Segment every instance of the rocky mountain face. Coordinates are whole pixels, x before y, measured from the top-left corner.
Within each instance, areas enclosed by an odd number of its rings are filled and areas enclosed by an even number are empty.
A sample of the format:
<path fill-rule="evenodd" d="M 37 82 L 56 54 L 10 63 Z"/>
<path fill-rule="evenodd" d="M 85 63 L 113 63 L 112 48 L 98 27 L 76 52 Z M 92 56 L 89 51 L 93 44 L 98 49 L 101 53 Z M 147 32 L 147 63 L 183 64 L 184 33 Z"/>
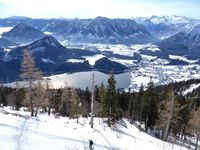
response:
<path fill-rule="evenodd" d="M 91 20 L 89 24 L 82 29 L 81 31 L 76 34 L 71 36 L 73 40 L 87 42 L 96 43 L 100 42 L 101 43 L 120 43 L 129 44 L 151 42 L 155 41 L 155 39 L 143 26 L 139 25 L 134 21 L 129 19 L 111 19 L 103 17 L 98 17 L 92 20 Z"/>

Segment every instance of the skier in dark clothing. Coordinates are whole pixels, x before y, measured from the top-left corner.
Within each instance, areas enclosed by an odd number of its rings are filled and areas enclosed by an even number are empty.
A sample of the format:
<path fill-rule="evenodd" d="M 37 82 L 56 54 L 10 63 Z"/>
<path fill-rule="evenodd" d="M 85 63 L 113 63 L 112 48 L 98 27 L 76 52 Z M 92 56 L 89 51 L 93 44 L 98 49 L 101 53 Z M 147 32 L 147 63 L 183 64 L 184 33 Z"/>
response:
<path fill-rule="evenodd" d="M 89 140 L 89 146 L 90 150 L 94 149 L 93 148 L 93 144 L 94 144 L 92 140 Z"/>

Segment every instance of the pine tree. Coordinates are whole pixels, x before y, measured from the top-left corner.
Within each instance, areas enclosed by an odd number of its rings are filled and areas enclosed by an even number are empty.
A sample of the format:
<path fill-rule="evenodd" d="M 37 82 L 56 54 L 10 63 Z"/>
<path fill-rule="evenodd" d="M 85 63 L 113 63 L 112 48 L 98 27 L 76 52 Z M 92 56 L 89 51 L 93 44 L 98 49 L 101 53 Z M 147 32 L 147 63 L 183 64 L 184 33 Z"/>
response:
<path fill-rule="evenodd" d="M 71 107 L 71 100 L 72 102 L 71 97 L 72 97 L 71 92 L 71 88 L 66 86 L 62 89 L 62 96 L 61 94 L 62 103 L 61 108 L 62 106 L 61 112 L 63 116 L 69 116 L 70 111 Z"/>
<path fill-rule="evenodd" d="M 33 98 L 32 95 L 33 81 L 40 79 L 42 75 L 41 70 L 40 72 L 36 66 L 35 67 L 35 62 L 32 55 L 30 51 L 25 49 L 23 53 L 23 59 L 21 64 L 21 68 L 22 72 L 21 76 L 23 80 L 28 81 L 29 86 L 28 90 L 29 89 L 27 96 L 28 96 L 27 98 L 30 103 L 31 115 L 32 117 L 34 114 Z"/>
<path fill-rule="evenodd" d="M 118 100 L 116 96 L 116 83 L 113 72 L 110 75 L 109 80 L 108 78 L 108 83 L 106 96 L 108 104 L 108 109 L 109 107 L 108 114 L 108 125 L 111 126 L 111 119 L 114 120 L 118 118 L 117 113 L 118 109 L 117 111 L 118 107 L 118 103 L 117 99 Z"/>
<path fill-rule="evenodd" d="M 85 92 L 84 96 L 85 94 L 85 99 L 87 103 L 87 111 L 86 109 L 87 113 L 88 114 L 91 110 L 89 109 L 91 109 L 90 105 L 91 107 L 91 95 L 89 90 L 87 86 L 86 88 Z"/>
<path fill-rule="evenodd" d="M 146 133 L 150 127 L 151 130 L 152 129 L 156 123 L 156 122 L 158 118 L 158 105 L 157 96 L 154 90 L 154 85 L 151 79 L 150 82 L 148 85 L 147 89 L 145 93 L 145 97 L 144 114 L 145 128 Z"/>
<path fill-rule="evenodd" d="M 139 110 L 138 109 L 139 113 L 139 121 L 141 124 L 142 120 L 144 106 L 144 89 L 143 84 L 142 84 L 139 90 L 138 96 Z"/>
<path fill-rule="evenodd" d="M 105 117 L 108 111 L 108 106 L 106 100 L 106 92 L 104 86 L 104 84 L 102 83 L 99 89 L 99 97 L 101 104 L 101 117 Z"/>

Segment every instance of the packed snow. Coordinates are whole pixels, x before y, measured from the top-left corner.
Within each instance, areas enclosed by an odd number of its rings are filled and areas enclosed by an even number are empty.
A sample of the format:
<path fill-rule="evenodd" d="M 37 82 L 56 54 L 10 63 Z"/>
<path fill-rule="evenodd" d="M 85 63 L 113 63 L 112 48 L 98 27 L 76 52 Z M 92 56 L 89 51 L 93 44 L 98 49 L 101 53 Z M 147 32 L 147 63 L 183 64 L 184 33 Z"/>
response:
<path fill-rule="evenodd" d="M 53 115 L 48 116 L 47 114 L 39 114 L 37 118 L 33 117 L 29 117 L 29 112 L 24 111 L 23 108 L 19 112 L 10 110 L 10 108 L 0 108 L 0 140 L 1 150 L 43 150 L 78 150 L 89 149 L 89 140 L 92 140 L 94 143 L 93 148 L 97 150 L 105 150 L 109 149 L 118 150 L 134 150 L 132 149 L 141 150 L 186 150 L 186 148 L 165 142 L 155 138 L 141 131 L 133 125 L 129 123 L 127 119 L 120 121 L 111 127 L 111 128 L 106 125 L 108 124 L 103 123 L 103 119 L 97 118 L 94 119 L 94 128 L 91 128 L 89 124 L 90 118 L 79 118 L 79 124 L 76 119 L 70 119 L 66 117 L 56 117 Z"/>

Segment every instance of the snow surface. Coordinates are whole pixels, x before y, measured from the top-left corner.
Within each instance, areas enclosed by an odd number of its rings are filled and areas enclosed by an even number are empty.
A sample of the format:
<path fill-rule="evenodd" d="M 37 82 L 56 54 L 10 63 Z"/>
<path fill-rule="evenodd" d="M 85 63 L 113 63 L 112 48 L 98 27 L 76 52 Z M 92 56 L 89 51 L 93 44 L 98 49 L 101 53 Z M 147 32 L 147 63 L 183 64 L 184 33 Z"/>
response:
<path fill-rule="evenodd" d="M 84 58 L 88 61 L 90 65 L 94 66 L 96 61 L 104 57 L 105 57 L 105 56 L 101 54 L 96 54 L 98 55 L 88 56 L 83 56 L 83 58 Z"/>
<path fill-rule="evenodd" d="M 194 90 L 200 87 L 200 84 L 191 84 L 189 88 L 182 92 L 182 93 L 184 96 L 188 94 L 189 93 L 190 93 Z"/>
<path fill-rule="evenodd" d="M 43 33 L 46 35 L 53 35 L 53 33 L 51 32 L 47 32 L 47 31 Z"/>
<path fill-rule="evenodd" d="M 67 59 L 67 62 L 74 63 L 83 63 L 84 61 L 85 60 L 77 59 Z"/>
<path fill-rule="evenodd" d="M 136 61 L 132 60 L 121 59 L 113 58 L 108 58 L 112 61 L 114 61 L 122 64 L 128 67 L 133 66 L 134 66 L 134 62 Z"/>
<path fill-rule="evenodd" d="M 55 64 L 55 62 L 49 59 L 43 58 L 41 58 L 42 62 L 47 63 L 51 63 Z"/>
<path fill-rule="evenodd" d="M 132 56 L 135 54 L 133 53 L 138 53 L 139 51 L 144 50 L 155 52 L 156 51 L 160 51 L 160 50 L 157 45 L 156 45 L 149 43 L 147 44 L 137 44 L 129 46 L 120 44 L 113 45 L 101 44 L 97 44 L 89 45 L 90 47 L 94 47 L 101 51 L 109 51 L 114 53 L 112 54 L 117 54 L 125 56 Z"/>
<path fill-rule="evenodd" d="M 135 126 L 131 124 L 125 119 L 117 124 L 112 126 L 111 128 L 104 123 L 102 119 L 98 118 L 94 118 L 94 128 L 92 129 L 89 124 L 90 118 L 80 118 L 78 123 L 76 123 L 76 119 L 70 119 L 66 117 L 54 117 L 53 115 L 49 116 L 45 114 L 39 114 L 37 118 L 33 117 L 34 118 L 28 117 L 29 114 L 30 113 L 22 110 L 19 112 L 0 108 L 0 140 L 1 150 L 87 150 L 89 145 L 88 141 L 93 140 L 95 150 L 134 150 L 132 149 L 139 150 L 186 150 L 186 148 L 164 142 L 149 135 L 143 132 L 138 130 Z M 5 114 L 5 112 L 9 112 L 9 114 Z"/>
<path fill-rule="evenodd" d="M 173 59 L 177 60 L 175 59 L 183 61 L 190 63 L 195 63 L 199 61 L 197 60 L 190 60 L 183 56 L 171 55 L 169 55 L 170 60 L 171 59 Z"/>
<path fill-rule="evenodd" d="M 0 37 L 1 39 L 1 35 L 2 33 L 10 31 L 13 27 L 0 27 Z"/>

